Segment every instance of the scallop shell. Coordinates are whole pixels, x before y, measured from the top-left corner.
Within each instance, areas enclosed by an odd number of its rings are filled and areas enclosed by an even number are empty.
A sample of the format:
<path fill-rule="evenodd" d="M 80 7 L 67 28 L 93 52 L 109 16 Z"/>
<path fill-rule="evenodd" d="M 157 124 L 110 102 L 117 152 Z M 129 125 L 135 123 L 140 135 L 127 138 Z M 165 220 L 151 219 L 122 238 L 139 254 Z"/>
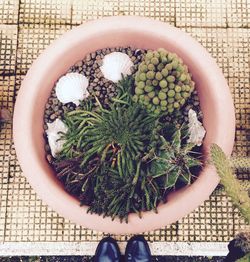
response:
<path fill-rule="evenodd" d="M 68 127 L 59 119 L 57 118 L 56 120 L 51 123 L 49 123 L 47 124 L 48 128 L 46 132 L 48 139 L 49 144 L 51 151 L 52 156 L 55 157 L 56 157 L 56 155 L 62 151 L 65 140 L 61 139 L 61 133 L 65 133 L 68 131 Z"/>
<path fill-rule="evenodd" d="M 67 74 L 61 77 L 57 83 L 56 86 L 55 91 L 56 89 L 56 95 L 59 101 L 63 103 L 63 104 L 71 102 L 75 104 L 77 107 L 80 103 L 80 101 L 88 97 L 89 93 L 87 89 L 89 82 L 87 78 L 83 75 L 78 73 L 67 73 Z"/>
<path fill-rule="evenodd" d="M 134 65 L 128 55 L 120 52 L 112 52 L 104 57 L 103 61 L 103 65 L 100 67 L 101 71 L 106 79 L 110 80 L 116 83 L 117 82 L 122 79 L 122 73 L 124 76 L 132 74 L 131 73 L 131 67 Z"/>

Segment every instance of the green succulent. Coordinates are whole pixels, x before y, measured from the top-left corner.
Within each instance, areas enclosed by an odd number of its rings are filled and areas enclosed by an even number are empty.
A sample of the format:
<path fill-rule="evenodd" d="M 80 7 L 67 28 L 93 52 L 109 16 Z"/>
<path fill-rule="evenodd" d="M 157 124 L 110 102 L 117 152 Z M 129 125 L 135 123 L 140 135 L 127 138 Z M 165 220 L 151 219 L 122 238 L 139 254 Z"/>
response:
<path fill-rule="evenodd" d="M 117 152 L 117 156 L 118 162 L 122 162 L 124 158 L 129 162 L 134 159 L 136 156 L 144 151 L 144 147 L 149 143 L 151 135 L 155 122 L 155 117 L 147 113 L 145 109 L 138 104 L 134 104 L 130 106 L 125 107 L 119 103 L 117 106 L 112 106 L 111 110 L 102 109 L 101 112 L 97 112 L 81 110 L 76 110 L 71 112 L 66 116 L 66 120 L 69 130 L 65 138 L 67 141 L 64 145 L 62 153 L 69 157 L 77 157 L 79 154 L 74 152 L 84 152 L 84 159 L 81 164 L 82 166 L 91 158 L 96 155 L 100 156 L 103 161 L 114 151 Z"/>
<path fill-rule="evenodd" d="M 224 187 L 226 192 L 231 198 L 234 205 L 239 209 L 241 213 L 245 218 L 248 223 L 250 222 L 250 199 L 248 195 L 248 192 L 243 188 L 238 180 L 234 175 L 232 171 L 231 164 L 230 160 L 228 159 L 223 151 L 218 145 L 214 144 L 211 147 L 211 157 L 212 161 L 216 168 L 217 172 L 221 179 L 221 183 Z"/>
<path fill-rule="evenodd" d="M 143 104 L 148 110 L 158 114 L 161 112 L 165 112 L 170 114 L 181 107 L 191 95 L 194 90 L 194 83 L 191 79 L 191 75 L 188 71 L 187 66 L 184 65 L 182 60 L 175 54 L 169 52 L 162 48 L 160 48 L 156 51 L 148 51 L 140 65 L 135 77 L 135 95 L 134 100 Z M 151 99 L 146 104 L 138 98 L 142 95 L 146 95 Z M 167 105 L 162 107 L 158 104 L 157 100 L 166 101 Z"/>
<path fill-rule="evenodd" d="M 155 153 L 154 157 L 151 159 L 150 172 L 153 178 L 162 180 L 160 183 L 165 191 L 175 188 L 176 184 L 187 185 L 192 183 L 194 176 L 191 170 L 192 169 L 196 168 L 200 169 L 202 161 L 197 156 L 196 154 L 194 158 L 195 151 L 194 153 L 192 150 L 195 146 L 192 144 L 183 144 L 182 134 L 180 129 L 177 129 L 172 136 L 171 142 L 167 141 L 163 136 L 160 137 L 162 144 L 159 151 Z"/>

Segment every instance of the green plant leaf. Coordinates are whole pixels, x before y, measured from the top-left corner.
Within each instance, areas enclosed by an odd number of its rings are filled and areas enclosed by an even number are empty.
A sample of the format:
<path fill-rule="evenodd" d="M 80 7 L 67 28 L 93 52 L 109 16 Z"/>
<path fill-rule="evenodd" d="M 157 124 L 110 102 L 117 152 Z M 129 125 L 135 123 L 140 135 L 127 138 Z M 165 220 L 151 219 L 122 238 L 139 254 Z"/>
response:
<path fill-rule="evenodd" d="M 168 173 L 167 174 L 166 176 L 164 188 L 167 189 L 174 187 L 179 177 L 181 172 L 180 169 L 176 168 L 178 169 L 172 171 Z"/>

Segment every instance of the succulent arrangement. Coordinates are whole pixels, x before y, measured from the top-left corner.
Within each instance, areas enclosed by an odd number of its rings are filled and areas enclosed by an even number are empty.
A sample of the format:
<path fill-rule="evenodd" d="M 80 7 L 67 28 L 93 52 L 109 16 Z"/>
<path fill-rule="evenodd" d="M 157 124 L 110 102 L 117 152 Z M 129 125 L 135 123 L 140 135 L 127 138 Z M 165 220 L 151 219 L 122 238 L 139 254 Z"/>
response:
<path fill-rule="evenodd" d="M 170 53 L 162 48 L 156 51 L 143 52 L 135 50 L 141 57 L 137 64 L 133 64 L 132 59 L 127 54 L 119 52 L 112 52 L 103 57 L 103 63 L 99 69 L 103 76 L 110 81 L 115 88 L 115 92 L 109 99 L 109 103 L 104 103 L 88 86 L 90 80 L 76 72 L 67 74 L 56 83 L 55 87 L 57 99 L 68 108 L 53 121 L 48 121 L 45 126 L 49 149 L 53 155 L 47 158 L 67 191 L 78 198 L 82 205 L 89 205 L 89 212 L 105 216 L 109 216 L 113 219 L 117 217 L 122 221 L 128 221 L 129 213 L 137 213 L 140 217 L 144 211 L 157 210 L 159 203 L 167 200 L 168 193 L 193 182 L 202 167 L 200 148 L 205 130 L 196 115 L 201 112 L 189 111 L 188 120 L 183 118 L 182 122 L 177 124 L 170 119 L 175 117 L 174 111 L 182 114 L 182 105 L 187 104 L 187 98 L 191 97 L 194 90 L 194 83 L 186 66 L 178 56 Z M 76 93 L 69 92 L 69 85 L 76 89 Z M 165 120 L 167 115 L 171 121 Z"/>

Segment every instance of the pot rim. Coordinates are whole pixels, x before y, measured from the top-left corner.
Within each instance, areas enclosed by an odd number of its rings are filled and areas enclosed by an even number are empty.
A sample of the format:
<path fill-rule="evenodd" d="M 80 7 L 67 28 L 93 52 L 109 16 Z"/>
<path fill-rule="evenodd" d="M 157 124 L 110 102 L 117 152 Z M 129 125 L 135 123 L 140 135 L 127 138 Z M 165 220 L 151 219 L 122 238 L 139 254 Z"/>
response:
<path fill-rule="evenodd" d="M 129 16 L 121 17 L 109 17 L 85 23 L 67 32 L 49 46 L 34 62 L 28 72 L 20 88 L 15 106 L 13 125 L 13 135 L 17 156 L 22 169 L 29 182 L 40 197 L 44 201 L 62 216 L 76 223 L 92 229 L 109 233 L 138 233 L 159 228 L 176 221 L 192 211 L 208 198 L 218 184 L 219 179 L 213 166 L 206 165 L 195 182 L 183 190 L 176 191 L 168 197 L 168 202 L 159 206 L 157 215 L 152 211 L 144 212 L 141 220 L 136 214 L 130 214 L 128 223 L 120 224 L 119 218 L 112 221 L 109 217 L 103 218 L 95 214 L 86 213 L 87 207 L 80 207 L 78 201 L 63 190 L 62 186 L 52 174 L 49 164 L 46 166 L 41 163 L 41 155 L 46 153 L 39 144 L 39 150 L 34 138 L 38 132 L 35 124 L 36 118 L 32 112 L 39 102 L 37 88 L 45 78 L 46 67 L 51 67 L 58 57 L 62 57 L 64 53 L 75 44 L 89 40 L 92 36 L 118 30 L 128 30 L 142 32 L 142 34 L 152 34 L 166 41 L 176 41 L 176 46 L 191 57 L 200 58 L 196 66 L 203 72 L 208 85 L 216 91 L 216 87 L 220 92 L 213 92 L 213 100 L 216 112 L 215 116 L 218 125 L 214 126 L 213 136 L 209 142 L 204 142 L 204 155 L 208 157 L 209 145 L 213 142 L 221 146 L 227 155 L 231 155 L 234 139 L 235 119 L 233 101 L 228 86 L 222 73 L 212 58 L 204 48 L 192 38 L 181 30 L 162 22 L 143 17 Z M 27 153 L 25 148 L 29 149 Z"/>

